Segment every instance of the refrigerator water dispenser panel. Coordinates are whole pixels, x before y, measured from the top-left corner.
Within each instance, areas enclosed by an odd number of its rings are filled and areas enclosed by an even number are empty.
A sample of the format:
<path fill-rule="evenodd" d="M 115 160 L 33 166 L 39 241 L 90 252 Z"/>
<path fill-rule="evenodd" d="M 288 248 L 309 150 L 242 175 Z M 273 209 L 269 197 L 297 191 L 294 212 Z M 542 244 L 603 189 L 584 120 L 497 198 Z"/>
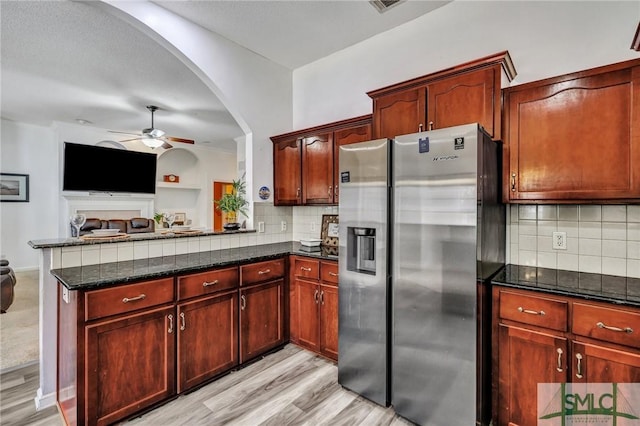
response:
<path fill-rule="evenodd" d="M 376 228 L 349 227 L 347 229 L 347 270 L 372 275 L 376 275 Z"/>

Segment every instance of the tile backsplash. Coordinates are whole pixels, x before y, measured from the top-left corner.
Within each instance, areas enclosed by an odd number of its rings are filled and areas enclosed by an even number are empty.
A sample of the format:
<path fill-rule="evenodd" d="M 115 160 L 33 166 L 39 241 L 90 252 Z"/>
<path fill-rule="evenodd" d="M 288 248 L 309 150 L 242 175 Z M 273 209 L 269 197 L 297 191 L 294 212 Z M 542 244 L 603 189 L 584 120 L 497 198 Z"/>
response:
<path fill-rule="evenodd" d="M 640 278 L 640 205 L 512 205 L 507 205 L 507 231 L 508 263 L 585 272 Z M 566 232 L 566 250 L 557 250 L 552 248 L 552 232 Z"/>

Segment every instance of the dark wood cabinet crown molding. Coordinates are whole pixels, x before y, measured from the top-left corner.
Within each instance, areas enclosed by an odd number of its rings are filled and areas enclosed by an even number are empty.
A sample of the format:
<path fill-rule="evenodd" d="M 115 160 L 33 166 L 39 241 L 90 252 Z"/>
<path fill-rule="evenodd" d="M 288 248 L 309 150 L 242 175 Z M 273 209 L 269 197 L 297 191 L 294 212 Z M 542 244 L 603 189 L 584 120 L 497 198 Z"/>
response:
<path fill-rule="evenodd" d="M 315 135 L 318 133 L 325 133 L 356 126 L 370 124 L 372 120 L 372 114 L 369 114 L 320 125 L 304 129 L 294 131 L 270 137 L 271 141 L 275 143 L 284 140 L 300 138 Z"/>

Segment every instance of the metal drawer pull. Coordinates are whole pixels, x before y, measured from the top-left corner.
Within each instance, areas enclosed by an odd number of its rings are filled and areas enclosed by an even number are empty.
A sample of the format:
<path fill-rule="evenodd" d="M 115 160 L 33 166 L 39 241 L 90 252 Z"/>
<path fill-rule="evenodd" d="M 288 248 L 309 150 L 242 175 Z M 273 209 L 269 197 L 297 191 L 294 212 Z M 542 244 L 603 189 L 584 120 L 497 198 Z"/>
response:
<path fill-rule="evenodd" d="M 331 197 L 332 197 L 332 186 L 329 186 L 328 189 L 328 196 Z"/>
<path fill-rule="evenodd" d="M 535 315 L 539 315 L 544 316 L 545 314 L 545 312 L 541 310 L 539 311 L 537 311 L 525 309 L 522 307 L 518 307 L 517 310 L 522 313 L 525 313 Z"/>
<path fill-rule="evenodd" d="M 516 191 L 516 174 L 514 173 L 512 173 L 511 178 L 511 191 L 514 192 Z"/>
<path fill-rule="evenodd" d="M 180 315 L 181 323 L 180 330 L 183 331 L 184 331 L 186 326 L 185 321 L 185 316 L 184 312 L 181 312 Z"/>
<path fill-rule="evenodd" d="M 335 188 L 334 192 L 335 196 L 339 196 L 339 186 L 337 185 L 335 185 Z"/>
<path fill-rule="evenodd" d="M 562 356 L 563 352 L 561 348 L 557 348 L 558 357 L 557 360 L 557 370 L 558 372 L 562 372 L 563 371 L 562 364 Z"/>
<path fill-rule="evenodd" d="M 169 325 L 168 332 L 169 334 L 173 333 L 173 316 L 171 313 L 169 316 L 168 314 Z"/>
<path fill-rule="evenodd" d="M 610 326 L 605 325 L 603 322 L 599 322 L 595 325 L 599 328 L 617 332 L 625 332 L 629 334 L 633 333 L 633 329 L 629 327 L 621 328 Z"/>
<path fill-rule="evenodd" d="M 144 294 L 140 294 L 139 296 L 131 298 L 126 298 L 128 297 L 123 298 L 122 301 L 123 303 L 127 303 L 135 301 L 142 300 L 146 298 L 146 295 Z"/>
<path fill-rule="evenodd" d="M 429 131 L 433 130 L 434 128 L 434 123 L 435 122 L 431 121 L 429 123 Z"/>
<path fill-rule="evenodd" d="M 318 295 L 319 293 L 317 289 L 316 288 L 314 295 L 314 300 L 317 305 L 318 303 Z"/>
<path fill-rule="evenodd" d="M 241 310 L 244 310 L 246 307 L 246 299 L 244 295 L 241 295 Z"/>
<path fill-rule="evenodd" d="M 219 282 L 219 280 L 215 279 L 217 280 L 215 280 L 211 282 L 203 282 L 203 287 L 206 287 L 218 284 Z"/>
<path fill-rule="evenodd" d="M 338 277 L 338 274 L 333 272 L 329 272 L 329 275 L 333 277 Z"/>
<path fill-rule="evenodd" d="M 583 356 L 579 353 L 576 354 L 577 362 L 577 368 L 576 377 L 581 379 L 582 378 L 583 378 L 582 372 L 582 368 L 581 361 L 583 357 L 581 357 Z"/>
<path fill-rule="evenodd" d="M 423 125 L 421 122 L 418 127 L 418 132 L 422 132 L 423 130 Z"/>
<path fill-rule="evenodd" d="M 320 294 L 320 301 L 323 306 L 324 304 L 324 292 L 323 290 Z"/>
<path fill-rule="evenodd" d="M 312 268 L 310 268 L 300 267 L 301 270 L 307 272 L 311 272 L 312 270 Z"/>
<path fill-rule="evenodd" d="M 272 271 L 269 269 L 267 269 L 263 271 L 258 271 L 259 276 L 260 275 L 269 273 Z"/>

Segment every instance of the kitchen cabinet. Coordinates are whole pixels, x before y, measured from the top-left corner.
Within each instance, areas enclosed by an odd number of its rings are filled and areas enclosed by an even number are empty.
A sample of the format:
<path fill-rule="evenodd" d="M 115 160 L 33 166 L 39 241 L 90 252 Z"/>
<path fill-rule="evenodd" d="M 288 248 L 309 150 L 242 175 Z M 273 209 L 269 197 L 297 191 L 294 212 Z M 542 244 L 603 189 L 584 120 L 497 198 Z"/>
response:
<path fill-rule="evenodd" d="M 178 299 L 176 323 L 177 347 L 177 375 L 178 379 L 177 392 L 179 393 L 192 388 L 238 365 L 239 360 L 238 349 L 238 296 L 239 274 L 237 266 L 200 273 L 184 275 L 177 278 Z"/>
<path fill-rule="evenodd" d="M 262 262 L 241 266 L 240 310 L 239 314 L 240 332 L 239 342 L 240 348 L 240 362 L 243 363 L 264 353 L 285 342 L 285 300 L 284 296 L 285 288 L 284 272 L 286 263 L 284 259 L 278 259 L 274 261 Z"/>
<path fill-rule="evenodd" d="M 367 115 L 272 137 L 274 153 L 274 205 L 329 205 L 338 203 L 338 156 L 336 147 L 341 145 L 369 140 L 371 135 L 371 116 Z"/>
<path fill-rule="evenodd" d="M 494 322 L 493 387 L 495 425 L 522 425 L 537 424 L 537 383 L 633 383 L 640 381 L 640 342 L 631 330 L 637 330 L 640 325 L 640 309 L 610 305 L 600 302 L 585 301 L 575 298 L 501 287 L 493 287 Z"/>
<path fill-rule="evenodd" d="M 392 138 L 399 135 L 478 122 L 494 140 L 501 140 L 501 87 L 515 77 L 515 70 L 508 51 L 497 54 L 380 89 L 368 92 L 373 101 L 373 138 Z"/>
<path fill-rule="evenodd" d="M 574 203 L 583 200 L 597 200 L 618 202 L 640 198 L 640 114 L 635 113 L 640 109 L 640 60 L 632 60 L 512 87 L 504 90 L 504 139 L 503 194 L 505 202 L 533 202 Z"/>
<path fill-rule="evenodd" d="M 338 275 L 337 262 L 293 256 L 291 260 L 292 270 L 295 277 L 292 286 L 296 288 L 293 293 L 292 308 L 292 329 L 296 330 L 295 343 L 301 346 L 334 360 L 338 359 Z"/>

